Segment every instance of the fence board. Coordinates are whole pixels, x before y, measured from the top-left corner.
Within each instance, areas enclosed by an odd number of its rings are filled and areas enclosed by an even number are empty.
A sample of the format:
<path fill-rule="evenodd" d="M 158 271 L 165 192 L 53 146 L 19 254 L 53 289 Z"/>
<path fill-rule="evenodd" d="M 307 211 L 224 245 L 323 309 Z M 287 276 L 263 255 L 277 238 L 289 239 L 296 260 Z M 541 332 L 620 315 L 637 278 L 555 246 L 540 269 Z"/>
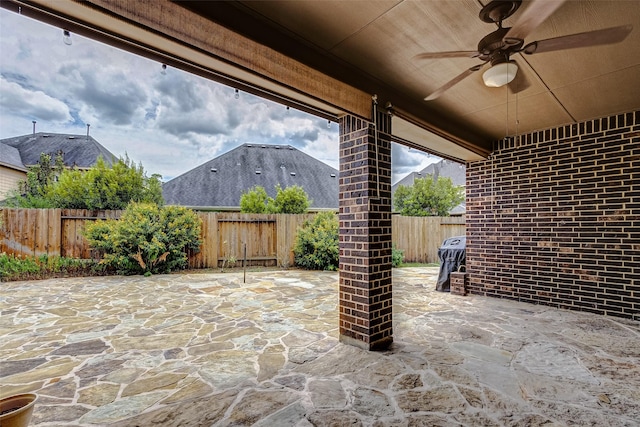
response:
<path fill-rule="evenodd" d="M 47 254 L 51 256 L 61 256 L 61 209 L 47 209 L 47 231 L 48 239 Z"/>
<path fill-rule="evenodd" d="M 17 217 L 16 209 L 2 209 L 2 226 L 0 232 L 1 241 L 0 244 L 0 252 L 12 255 L 16 255 L 22 253 L 18 246 L 20 244 L 16 237 Z"/>
<path fill-rule="evenodd" d="M 277 255 L 278 265 L 285 268 L 294 265 L 294 255 L 293 251 L 298 230 L 298 228 L 302 226 L 306 220 L 312 219 L 315 215 L 313 214 L 285 214 L 277 216 Z"/>
<path fill-rule="evenodd" d="M 34 254 L 38 256 L 48 253 L 48 214 L 47 210 L 42 209 L 38 209 L 35 213 L 34 233 L 35 231 Z"/>
<path fill-rule="evenodd" d="M 455 236 L 465 235 L 466 230 L 464 217 L 407 217 L 394 215 L 392 218 L 392 239 L 396 248 L 403 250 L 405 262 L 438 263 L 437 252 L 444 239 Z"/>
<path fill-rule="evenodd" d="M 197 214 L 202 222 L 201 227 L 201 237 L 202 243 L 199 252 L 193 252 L 189 253 L 189 268 L 215 268 L 217 264 L 217 214 L 213 212 L 198 212 Z"/>

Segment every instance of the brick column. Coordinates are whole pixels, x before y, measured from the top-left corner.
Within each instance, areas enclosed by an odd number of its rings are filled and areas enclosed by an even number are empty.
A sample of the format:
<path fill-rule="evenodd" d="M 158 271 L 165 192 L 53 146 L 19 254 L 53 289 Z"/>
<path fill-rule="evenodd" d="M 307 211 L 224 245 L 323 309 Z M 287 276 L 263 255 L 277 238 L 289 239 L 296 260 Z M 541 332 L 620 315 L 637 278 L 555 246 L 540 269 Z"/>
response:
<path fill-rule="evenodd" d="M 376 139 L 375 126 L 370 122 L 351 116 L 340 118 L 340 179 L 339 183 L 340 259 L 340 340 L 345 343 L 369 350 L 384 349 L 392 343 L 392 290 L 391 255 L 392 250 L 391 229 L 391 169 L 390 116 L 378 112 L 378 134 Z"/>

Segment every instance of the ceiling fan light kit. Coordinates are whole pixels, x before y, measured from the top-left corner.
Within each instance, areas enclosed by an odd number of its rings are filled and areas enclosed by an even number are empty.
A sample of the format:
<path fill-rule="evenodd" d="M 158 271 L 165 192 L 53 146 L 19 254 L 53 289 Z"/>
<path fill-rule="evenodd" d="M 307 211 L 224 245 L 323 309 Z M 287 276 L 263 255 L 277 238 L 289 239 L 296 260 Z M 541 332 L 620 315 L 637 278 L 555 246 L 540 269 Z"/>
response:
<path fill-rule="evenodd" d="M 517 64 L 513 61 L 499 63 L 493 66 L 484 72 L 482 76 L 484 83 L 487 87 L 501 87 L 511 82 L 515 77 L 518 70 Z"/>
<path fill-rule="evenodd" d="M 491 87 L 499 87 L 507 85 L 514 80 L 518 71 L 518 66 L 510 57 L 516 54 L 525 54 L 530 55 L 539 53 L 617 43 L 623 41 L 633 29 L 632 24 L 534 41 L 525 45 L 525 38 L 567 0 L 531 0 L 512 27 L 503 27 L 503 21 L 515 13 L 520 7 L 522 0 L 492 0 L 480 10 L 479 18 L 484 22 L 496 25 L 499 27 L 481 39 L 476 51 L 427 52 L 416 55 L 413 59 L 462 58 L 477 58 L 483 62 L 466 70 L 434 91 L 424 99 L 428 101 L 435 100 L 446 91 L 489 63 L 493 66 L 482 74 L 484 85 Z M 515 93 L 528 87 L 522 71 L 516 88 L 509 87 Z"/>

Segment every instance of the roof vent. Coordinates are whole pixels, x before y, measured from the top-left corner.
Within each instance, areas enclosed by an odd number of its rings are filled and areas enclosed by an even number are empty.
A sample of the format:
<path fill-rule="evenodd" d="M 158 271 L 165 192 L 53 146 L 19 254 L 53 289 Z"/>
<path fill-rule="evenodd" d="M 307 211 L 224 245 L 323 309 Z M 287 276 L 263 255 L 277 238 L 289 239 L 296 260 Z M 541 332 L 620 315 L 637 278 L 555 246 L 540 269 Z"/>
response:
<path fill-rule="evenodd" d="M 260 173 L 261 175 L 261 170 L 256 170 L 255 173 L 259 175 Z"/>
<path fill-rule="evenodd" d="M 333 179 L 334 177 L 335 179 L 336 175 L 335 173 L 331 173 L 330 175 Z"/>
<path fill-rule="evenodd" d="M 293 147 L 289 145 L 288 148 L 289 150 L 293 150 L 294 148 Z"/>
<path fill-rule="evenodd" d="M 42 137 L 47 138 L 51 135 L 42 135 Z"/>
<path fill-rule="evenodd" d="M 213 172 L 217 172 L 217 169 L 215 168 L 211 168 L 210 171 Z"/>
<path fill-rule="evenodd" d="M 266 145 L 262 145 L 261 147 L 263 148 L 267 148 Z"/>
<path fill-rule="evenodd" d="M 70 136 L 69 135 L 68 139 L 72 140 L 76 138 L 74 136 Z"/>
<path fill-rule="evenodd" d="M 247 147 L 253 147 L 253 145 L 251 144 L 247 144 Z"/>
<path fill-rule="evenodd" d="M 296 176 L 296 173 L 294 172 L 290 172 L 291 177 L 292 176 Z"/>

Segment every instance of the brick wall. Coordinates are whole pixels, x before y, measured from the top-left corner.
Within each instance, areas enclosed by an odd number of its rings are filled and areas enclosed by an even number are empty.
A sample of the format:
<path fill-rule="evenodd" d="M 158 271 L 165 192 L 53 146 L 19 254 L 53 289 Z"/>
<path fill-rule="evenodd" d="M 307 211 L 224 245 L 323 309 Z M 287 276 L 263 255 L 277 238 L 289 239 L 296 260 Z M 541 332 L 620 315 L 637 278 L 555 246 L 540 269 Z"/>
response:
<path fill-rule="evenodd" d="M 392 342 L 391 212 L 391 152 L 390 139 L 386 133 L 379 133 L 376 141 L 374 128 L 369 122 L 350 116 L 340 118 L 340 144 L 339 215 L 340 227 L 339 238 L 340 256 L 339 291 L 340 307 L 340 339 L 344 342 L 368 349 L 384 348 Z M 380 114 L 379 125 L 384 130 L 389 130 L 390 116 Z"/>
<path fill-rule="evenodd" d="M 497 143 L 492 158 L 486 161 L 470 163 L 467 168 L 467 264 L 470 275 L 469 289 L 472 293 L 640 320 L 640 111 L 619 115 L 537 132 Z"/>

